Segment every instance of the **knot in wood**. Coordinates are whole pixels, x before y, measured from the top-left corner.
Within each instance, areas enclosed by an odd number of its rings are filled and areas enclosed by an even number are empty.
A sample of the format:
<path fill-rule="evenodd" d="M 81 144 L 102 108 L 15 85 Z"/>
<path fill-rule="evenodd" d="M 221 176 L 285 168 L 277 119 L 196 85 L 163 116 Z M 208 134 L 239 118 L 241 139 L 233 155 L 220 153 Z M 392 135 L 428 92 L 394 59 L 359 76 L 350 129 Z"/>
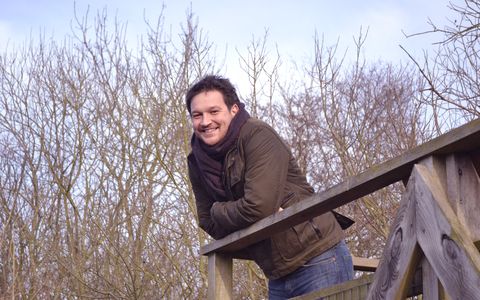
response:
<path fill-rule="evenodd" d="M 457 259 L 458 255 L 458 251 L 459 251 L 458 247 L 453 239 L 451 239 L 448 235 L 444 234 L 442 236 L 442 242 L 445 254 L 449 258 L 453 261 L 454 261 Z"/>

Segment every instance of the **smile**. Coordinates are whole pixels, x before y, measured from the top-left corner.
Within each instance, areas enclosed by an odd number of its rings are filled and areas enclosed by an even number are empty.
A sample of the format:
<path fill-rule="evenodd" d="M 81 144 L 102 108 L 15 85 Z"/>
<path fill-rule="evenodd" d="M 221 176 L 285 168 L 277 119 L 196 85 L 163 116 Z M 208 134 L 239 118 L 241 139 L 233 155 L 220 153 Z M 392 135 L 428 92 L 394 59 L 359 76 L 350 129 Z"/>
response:
<path fill-rule="evenodd" d="M 216 128 L 212 129 L 209 129 L 203 130 L 205 133 L 209 133 L 214 131 L 218 129 Z"/>

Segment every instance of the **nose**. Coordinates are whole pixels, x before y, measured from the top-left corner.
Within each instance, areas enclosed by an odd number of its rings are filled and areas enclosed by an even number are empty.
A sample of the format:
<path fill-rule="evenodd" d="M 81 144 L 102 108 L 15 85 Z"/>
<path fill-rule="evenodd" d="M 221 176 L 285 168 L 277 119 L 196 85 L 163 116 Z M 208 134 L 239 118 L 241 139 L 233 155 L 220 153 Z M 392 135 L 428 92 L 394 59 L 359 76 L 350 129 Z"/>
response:
<path fill-rule="evenodd" d="M 211 123 L 211 119 L 209 115 L 208 114 L 204 114 L 202 117 L 201 126 L 205 127 L 209 125 Z"/>

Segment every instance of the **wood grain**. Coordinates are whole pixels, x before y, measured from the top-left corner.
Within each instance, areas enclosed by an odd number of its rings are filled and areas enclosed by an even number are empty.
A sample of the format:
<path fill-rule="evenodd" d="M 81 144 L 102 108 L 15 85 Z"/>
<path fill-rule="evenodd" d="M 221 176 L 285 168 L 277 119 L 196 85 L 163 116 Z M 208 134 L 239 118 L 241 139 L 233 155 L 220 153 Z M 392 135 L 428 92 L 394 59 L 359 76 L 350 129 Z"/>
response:
<path fill-rule="evenodd" d="M 435 271 L 428 260 L 424 256 L 421 263 L 422 269 L 422 300 L 450 300 L 439 280 L 437 275 L 436 275 Z"/>
<path fill-rule="evenodd" d="M 480 255 L 463 227 L 454 213 L 445 196 L 437 184 L 438 180 L 434 179 L 426 167 L 418 165 L 414 169 L 412 174 L 416 177 L 415 190 L 417 208 L 416 225 L 418 242 L 426 257 L 429 261 L 451 299 L 479 299 L 480 291 Z"/>
<path fill-rule="evenodd" d="M 471 158 L 473 164 L 476 170 L 477 174 L 480 174 L 480 147 L 477 148 L 469 152 L 469 154 Z"/>
<path fill-rule="evenodd" d="M 447 195 L 449 203 L 463 226 L 474 243 L 480 240 L 480 181 L 475 168 L 469 155 L 456 153 L 446 156 L 447 185 L 448 189 Z"/>
<path fill-rule="evenodd" d="M 417 244 L 415 212 L 414 189 L 413 178 L 411 177 L 407 186 L 401 202 L 396 214 L 394 222 L 390 230 L 390 234 L 373 280 L 368 297 L 369 300 L 392 299 L 405 299 L 410 288 L 416 270 L 422 255 L 421 251 Z"/>
<path fill-rule="evenodd" d="M 314 292 L 304 295 L 292 298 L 289 300 L 316 300 L 320 299 L 324 300 L 357 299 L 365 299 L 367 295 L 368 291 L 368 285 L 372 282 L 374 274 L 370 274 L 353 280 L 341 283 L 319 291 Z"/>
<path fill-rule="evenodd" d="M 233 268 L 233 262 L 232 255 L 228 253 L 213 253 L 208 256 L 208 299 L 213 300 L 229 300 L 233 299 L 233 286 L 232 282 Z"/>
<path fill-rule="evenodd" d="M 371 272 L 375 272 L 378 266 L 380 260 L 378 259 L 373 259 L 356 257 L 352 257 L 353 264 L 354 266 L 354 270 L 361 271 Z"/>
<path fill-rule="evenodd" d="M 421 262 L 422 268 L 423 287 L 422 300 L 447 300 L 448 297 L 433 268 L 427 258 L 423 257 Z M 432 175 L 434 179 L 438 179 L 437 185 L 438 185 L 442 188 L 442 192 L 447 196 L 448 192 L 447 177 L 446 165 L 444 156 L 430 156 L 418 163 L 426 167 Z"/>

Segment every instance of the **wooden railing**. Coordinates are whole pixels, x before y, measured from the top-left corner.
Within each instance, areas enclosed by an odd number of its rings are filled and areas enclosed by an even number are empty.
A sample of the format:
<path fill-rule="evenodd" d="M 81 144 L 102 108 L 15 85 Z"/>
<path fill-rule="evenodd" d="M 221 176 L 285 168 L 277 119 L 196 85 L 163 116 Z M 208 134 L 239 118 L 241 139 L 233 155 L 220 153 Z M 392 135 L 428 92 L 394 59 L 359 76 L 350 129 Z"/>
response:
<path fill-rule="evenodd" d="M 201 248 L 201 254 L 208 256 L 208 299 L 232 299 L 232 258 L 241 258 L 236 251 L 310 219 L 360 198 L 398 181 L 403 181 L 406 185 L 406 189 L 397 212 L 381 259 L 372 281 L 369 285 L 368 299 L 405 299 L 409 293 L 415 273 L 421 264 L 423 299 L 437 299 L 446 293 L 453 299 L 480 299 L 480 255 L 475 245 L 480 239 L 480 181 L 478 175 L 480 168 L 480 118 L 411 150 L 393 159 L 374 167 L 335 186 L 260 221 L 245 229 L 236 232 L 220 240 L 214 241 Z M 357 260 L 357 266 L 364 265 L 361 260 Z M 375 262 L 371 269 L 375 269 Z"/>

